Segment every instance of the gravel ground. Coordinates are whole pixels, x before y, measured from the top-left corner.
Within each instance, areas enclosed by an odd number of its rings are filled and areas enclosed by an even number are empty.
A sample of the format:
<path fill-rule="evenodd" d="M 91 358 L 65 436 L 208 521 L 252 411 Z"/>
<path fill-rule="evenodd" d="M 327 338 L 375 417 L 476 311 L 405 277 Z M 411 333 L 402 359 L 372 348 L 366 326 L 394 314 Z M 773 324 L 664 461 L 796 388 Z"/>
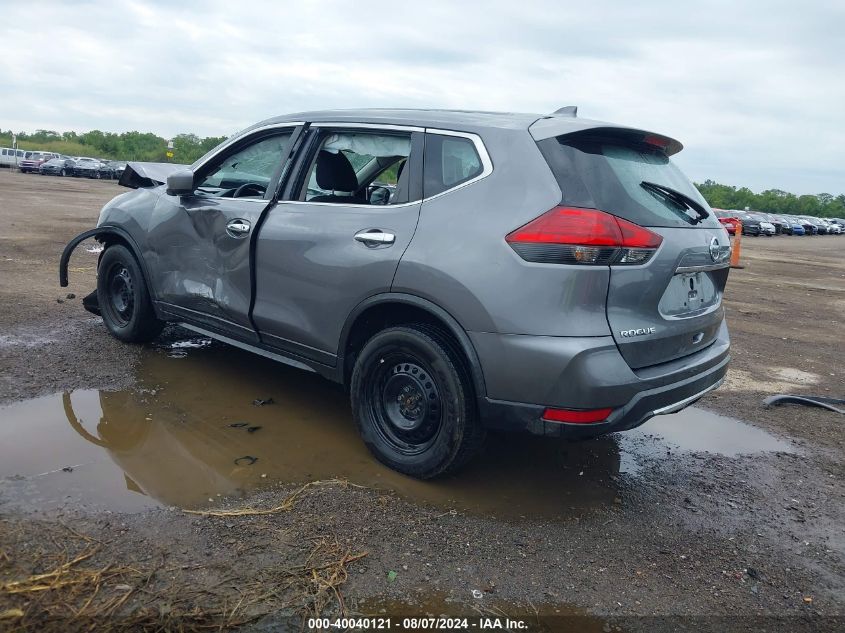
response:
<path fill-rule="evenodd" d="M 21 607 L 26 617 L 7 620 L 21 629 L 47 628 L 34 614 L 50 612 L 43 596 L 4 605 L 3 582 L 26 573 L 43 572 L 57 558 L 56 546 L 67 555 L 98 542 L 96 554 L 80 565 L 126 565 L 149 570 L 146 594 L 134 585 L 116 613 L 125 615 L 141 607 L 168 614 L 172 607 L 148 596 L 191 594 L 179 612 L 205 610 L 213 624 L 271 631 L 293 613 L 341 610 L 333 587 L 340 587 L 349 612 L 418 615 L 430 612 L 532 614 L 532 628 L 595 630 L 674 630 L 681 625 L 714 630 L 841 630 L 845 613 L 845 488 L 843 417 L 825 411 L 796 407 L 762 408 L 761 398 L 778 391 L 845 396 L 842 323 L 845 312 L 845 237 L 746 238 L 742 244 L 745 269 L 732 271 L 725 297 L 734 350 L 727 384 L 700 402 L 704 408 L 749 422 L 787 442 L 794 451 L 732 457 L 672 450 L 644 461 L 635 476 L 616 472 L 593 475 L 592 483 L 610 491 L 603 502 L 578 506 L 563 518 L 514 517 L 505 512 L 470 513 L 425 503 L 390 491 L 333 484 L 309 487 L 287 508 L 271 514 L 221 517 L 194 515 L 169 507 L 128 515 L 78 504 L 58 508 L 19 507 L 8 488 L 0 487 L 0 610 Z M 80 248 L 71 261 L 71 286 L 61 290 L 57 278 L 57 258 L 68 239 L 94 225 L 100 206 L 122 190 L 113 183 L 0 172 L 0 215 L 7 229 L 0 237 L 0 404 L 73 389 L 134 389 L 142 350 L 111 340 L 98 320 L 82 310 L 80 299 L 94 287 L 97 255 Z M 305 567 L 316 544 L 330 542 L 325 552 L 343 553 L 325 595 L 306 582 L 306 590 L 260 600 L 246 590 L 275 570 Z M 233 508 L 275 506 L 298 486 L 267 486 L 244 499 L 220 501 Z M 217 605 L 235 605 L 247 595 L 252 597 L 233 612 L 211 613 Z M 67 615 L 59 615 L 55 630 L 71 630 Z M 0 445 L 0 461 L 15 445 Z"/>

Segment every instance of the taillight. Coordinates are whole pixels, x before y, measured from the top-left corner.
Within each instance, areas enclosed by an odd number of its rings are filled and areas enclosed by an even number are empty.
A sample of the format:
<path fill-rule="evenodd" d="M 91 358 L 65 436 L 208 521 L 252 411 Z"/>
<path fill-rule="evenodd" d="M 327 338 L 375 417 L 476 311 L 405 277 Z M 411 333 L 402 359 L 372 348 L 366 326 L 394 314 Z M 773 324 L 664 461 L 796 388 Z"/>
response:
<path fill-rule="evenodd" d="M 527 261 L 541 263 L 601 265 L 631 265 L 642 264 L 648 261 L 662 242 L 661 236 L 626 220 L 595 209 L 562 207 L 558 206 L 507 235 L 505 239 L 520 256 Z"/>

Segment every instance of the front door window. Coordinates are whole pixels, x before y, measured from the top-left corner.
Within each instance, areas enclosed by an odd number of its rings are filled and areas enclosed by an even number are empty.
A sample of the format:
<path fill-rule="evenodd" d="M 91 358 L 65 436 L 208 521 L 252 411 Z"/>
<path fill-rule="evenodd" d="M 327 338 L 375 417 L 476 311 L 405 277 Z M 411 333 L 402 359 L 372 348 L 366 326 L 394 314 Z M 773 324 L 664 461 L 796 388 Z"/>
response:
<path fill-rule="evenodd" d="M 195 192 L 198 196 L 262 199 L 276 172 L 287 158 L 291 136 L 290 132 L 262 138 L 228 155 L 214 168 L 203 177 Z"/>

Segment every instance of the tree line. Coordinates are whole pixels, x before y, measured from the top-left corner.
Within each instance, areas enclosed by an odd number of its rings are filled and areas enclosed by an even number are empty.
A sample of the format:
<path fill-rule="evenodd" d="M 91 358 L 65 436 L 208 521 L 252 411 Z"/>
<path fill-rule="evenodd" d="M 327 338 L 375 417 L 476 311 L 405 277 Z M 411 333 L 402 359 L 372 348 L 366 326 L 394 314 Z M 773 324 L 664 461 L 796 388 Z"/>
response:
<path fill-rule="evenodd" d="M 189 164 L 223 141 L 226 137 L 200 137 L 191 133 L 179 134 L 172 139 L 174 144 L 174 158 L 167 159 L 167 140 L 152 133 L 143 133 L 135 131 L 116 133 L 94 130 L 84 133 L 39 130 L 31 134 L 18 134 L 18 146 L 22 149 L 40 149 L 74 156 L 85 155 L 108 159 L 159 162 L 173 162 Z M 724 209 L 746 209 L 782 214 L 845 218 L 845 193 L 835 196 L 828 193 L 800 196 L 778 189 L 770 189 L 757 194 L 747 188 L 721 184 L 710 179 L 695 185 L 711 206 Z M 11 131 L 0 131 L 0 146 L 10 147 L 12 138 Z"/>
<path fill-rule="evenodd" d="M 172 160 L 167 157 L 167 140 L 152 133 L 145 133 L 134 131 L 117 133 L 94 130 L 85 133 L 67 132 L 60 133 L 49 130 L 37 130 L 34 134 L 22 133 L 17 135 L 18 147 L 22 149 L 51 151 L 67 155 L 131 161 L 191 163 L 211 149 L 224 141 L 226 137 L 211 137 L 201 138 L 194 134 L 179 134 L 172 139 L 174 146 Z M 13 132 L 0 130 L 0 146 L 11 147 Z"/>
<path fill-rule="evenodd" d="M 800 196 L 778 189 L 771 189 L 756 194 L 746 187 L 737 187 L 721 184 L 707 179 L 703 184 L 696 183 L 697 188 L 712 207 L 724 209 L 744 209 L 748 206 L 749 210 L 791 215 L 806 215 L 818 217 L 830 217 L 845 218 L 845 194 L 834 195 L 827 193 Z"/>

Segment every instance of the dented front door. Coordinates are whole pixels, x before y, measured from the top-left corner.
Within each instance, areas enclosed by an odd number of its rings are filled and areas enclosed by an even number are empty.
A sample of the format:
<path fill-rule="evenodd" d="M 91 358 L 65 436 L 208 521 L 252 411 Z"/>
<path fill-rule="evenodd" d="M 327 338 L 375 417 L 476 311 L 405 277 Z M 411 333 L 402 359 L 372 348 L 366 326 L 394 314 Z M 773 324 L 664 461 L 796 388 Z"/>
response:
<path fill-rule="evenodd" d="M 150 251 L 147 258 L 154 280 L 154 291 L 161 306 L 167 311 L 241 339 L 258 341 L 249 316 L 252 298 L 251 247 L 263 212 L 271 202 L 290 150 L 291 128 L 263 130 L 237 143 L 197 170 L 194 193 L 187 195 L 162 195 L 157 202 L 148 234 Z"/>
<path fill-rule="evenodd" d="M 251 299 L 250 238 L 267 203 L 263 200 L 187 197 L 162 196 L 155 210 L 155 217 L 168 217 L 166 221 L 156 224 L 150 233 L 150 244 L 153 251 L 150 263 L 155 272 L 158 299 L 167 304 L 166 309 L 176 308 L 185 316 L 214 327 L 231 328 L 240 334 L 255 338 L 249 318 L 249 310 Z"/>

